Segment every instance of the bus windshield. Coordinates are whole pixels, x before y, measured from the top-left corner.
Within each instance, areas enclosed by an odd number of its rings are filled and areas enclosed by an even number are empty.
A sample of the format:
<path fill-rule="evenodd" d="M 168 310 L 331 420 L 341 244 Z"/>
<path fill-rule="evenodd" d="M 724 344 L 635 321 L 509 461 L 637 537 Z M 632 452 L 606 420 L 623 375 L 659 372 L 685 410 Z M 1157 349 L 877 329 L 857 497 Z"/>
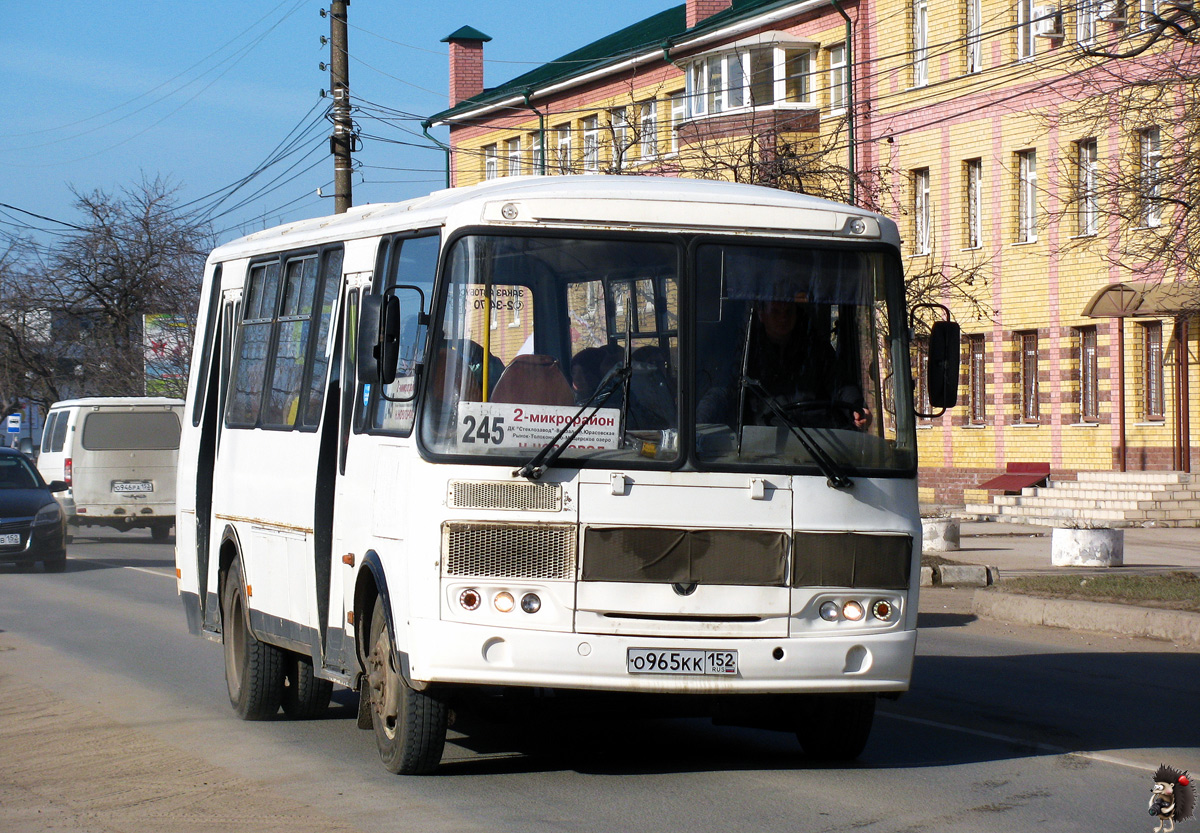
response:
<path fill-rule="evenodd" d="M 420 429 L 423 445 L 437 455 L 483 457 L 490 462 L 524 464 L 563 432 L 556 465 L 626 461 L 650 467 L 677 468 L 689 454 L 703 468 L 823 469 L 822 455 L 849 472 L 875 470 L 910 473 L 915 463 L 910 393 L 891 368 L 906 365 L 898 267 L 880 252 L 791 245 L 736 245 L 647 236 L 603 237 L 468 235 L 455 240 L 447 254 L 439 327 L 425 360 L 427 377 Z M 693 310 L 681 310 L 680 285 L 691 286 Z M 694 335 L 681 334 L 680 321 L 695 321 Z"/>

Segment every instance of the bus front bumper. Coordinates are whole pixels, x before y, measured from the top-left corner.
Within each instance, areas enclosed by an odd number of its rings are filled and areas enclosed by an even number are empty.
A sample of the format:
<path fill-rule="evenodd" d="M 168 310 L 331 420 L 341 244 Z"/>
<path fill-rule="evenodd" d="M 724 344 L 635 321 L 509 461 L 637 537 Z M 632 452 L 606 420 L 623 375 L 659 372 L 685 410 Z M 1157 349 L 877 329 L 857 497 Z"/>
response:
<path fill-rule="evenodd" d="M 899 692 L 909 688 L 917 631 L 793 638 L 746 638 L 742 639 L 641 637 L 563 633 L 509 629 L 418 619 L 411 622 L 407 649 L 409 674 L 415 682 L 451 683 L 680 694 Z M 694 658 L 697 651 L 737 652 L 736 674 L 637 673 L 630 670 L 630 658 L 645 650 Z"/>

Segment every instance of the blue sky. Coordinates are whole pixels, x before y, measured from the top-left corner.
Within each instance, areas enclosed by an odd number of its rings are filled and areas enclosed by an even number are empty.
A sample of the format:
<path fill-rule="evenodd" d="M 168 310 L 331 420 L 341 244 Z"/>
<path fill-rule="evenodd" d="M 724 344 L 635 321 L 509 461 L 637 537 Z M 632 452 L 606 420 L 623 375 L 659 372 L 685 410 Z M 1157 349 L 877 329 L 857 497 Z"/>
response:
<path fill-rule="evenodd" d="M 332 162 L 327 153 L 329 125 L 318 117 L 330 100 L 318 96 L 330 77 L 317 66 L 330 58 L 319 39 L 330 32 L 322 0 L 97 3 L 80 0 L 45 0 L 10 8 L 0 35 L 0 101 L 7 116 L 0 126 L 0 203 L 66 222 L 81 222 L 71 191 L 117 190 L 160 175 L 179 187 L 178 200 L 208 207 L 222 240 L 293 219 L 332 213 L 332 200 L 315 196 L 319 186 L 331 192 Z M 460 0 L 444 3 L 388 3 L 354 0 L 348 8 L 351 98 L 365 109 L 354 117 L 367 138 L 357 158 L 363 167 L 354 179 L 354 203 L 394 201 L 420 195 L 444 185 L 444 153 L 394 142 L 426 145 L 417 119 L 380 120 L 386 109 L 423 117 L 448 107 L 448 47 L 439 40 L 465 24 L 494 37 L 485 47 L 485 85 L 493 86 L 613 31 L 678 4 L 681 0 L 610 0 L 602 5 L 566 0 L 526 0 L 520 4 Z M 294 152 L 215 207 L 212 195 L 253 173 L 288 138 L 297 139 Z M 0 244 L 26 224 L 37 229 L 63 230 L 59 225 L 0 208 Z"/>

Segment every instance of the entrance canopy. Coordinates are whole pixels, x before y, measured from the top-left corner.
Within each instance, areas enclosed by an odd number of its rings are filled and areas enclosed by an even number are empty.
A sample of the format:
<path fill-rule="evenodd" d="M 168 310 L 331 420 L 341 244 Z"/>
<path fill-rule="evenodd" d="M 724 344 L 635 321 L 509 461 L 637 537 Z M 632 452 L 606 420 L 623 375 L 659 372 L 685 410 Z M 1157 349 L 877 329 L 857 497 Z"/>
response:
<path fill-rule="evenodd" d="M 1085 306 L 1080 314 L 1093 318 L 1154 317 L 1173 317 L 1200 312 L 1200 285 L 1188 283 L 1152 281 L 1126 281 L 1112 284 L 1098 291 Z"/>

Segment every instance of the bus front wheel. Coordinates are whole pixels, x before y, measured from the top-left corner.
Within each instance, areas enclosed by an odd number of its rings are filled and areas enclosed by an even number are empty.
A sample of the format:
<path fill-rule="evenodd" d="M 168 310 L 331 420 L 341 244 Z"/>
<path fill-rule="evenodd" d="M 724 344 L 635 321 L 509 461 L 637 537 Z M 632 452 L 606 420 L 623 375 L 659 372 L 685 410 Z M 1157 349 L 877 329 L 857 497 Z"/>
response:
<path fill-rule="evenodd" d="M 447 704 L 424 692 L 417 691 L 406 683 L 396 664 L 396 656 L 386 622 L 382 599 L 377 596 L 371 620 L 366 688 L 362 695 L 370 698 L 372 724 L 382 762 L 389 771 L 398 774 L 428 774 L 436 768 L 443 754 L 448 718 Z"/>
<path fill-rule="evenodd" d="M 815 759 L 827 761 L 849 761 L 858 757 L 866 746 L 872 727 L 876 701 L 874 695 L 815 695 L 807 698 L 798 711 L 801 719 L 796 735 L 805 753 Z"/>
<path fill-rule="evenodd" d="M 242 568 L 236 559 L 230 567 L 226 576 L 222 594 L 223 638 L 226 679 L 230 702 L 238 716 L 245 720 L 262 720 L 274 716 L 279 710 L 284 688 L 284 653 L 281 648 L 259 641 L 250 630 L 248 612 L 243 586 Z"/>

